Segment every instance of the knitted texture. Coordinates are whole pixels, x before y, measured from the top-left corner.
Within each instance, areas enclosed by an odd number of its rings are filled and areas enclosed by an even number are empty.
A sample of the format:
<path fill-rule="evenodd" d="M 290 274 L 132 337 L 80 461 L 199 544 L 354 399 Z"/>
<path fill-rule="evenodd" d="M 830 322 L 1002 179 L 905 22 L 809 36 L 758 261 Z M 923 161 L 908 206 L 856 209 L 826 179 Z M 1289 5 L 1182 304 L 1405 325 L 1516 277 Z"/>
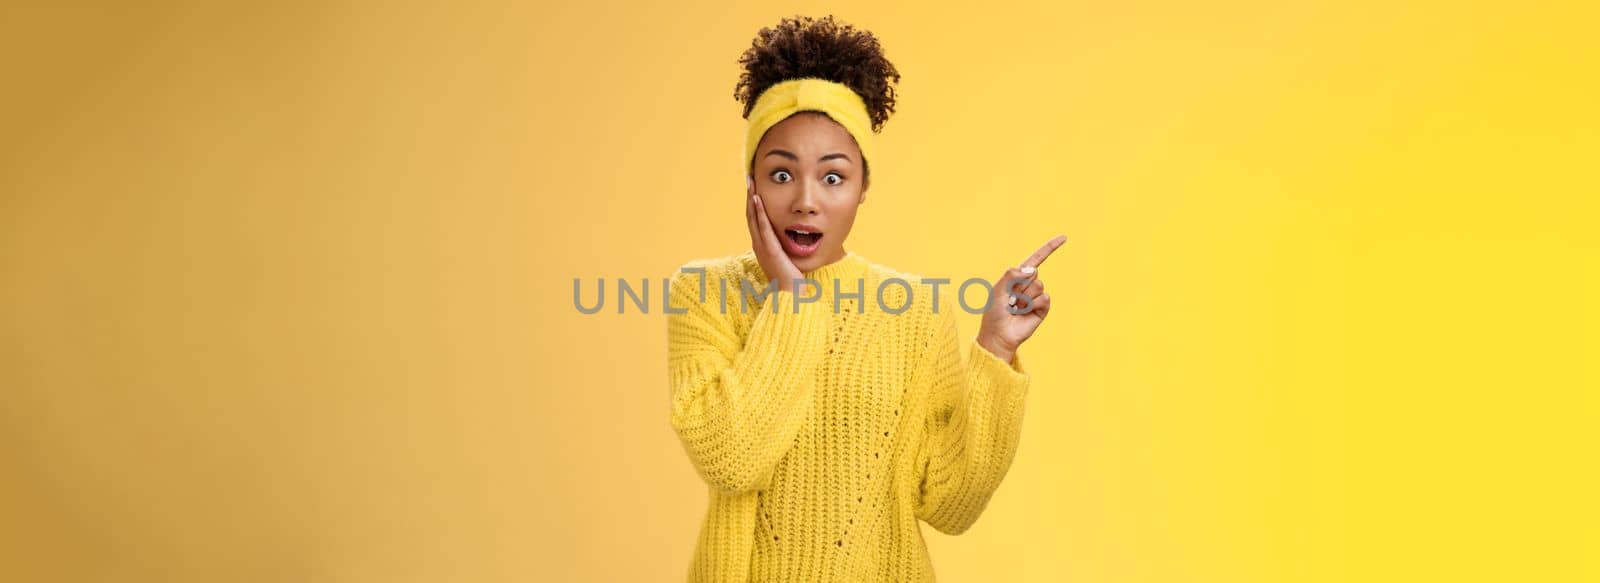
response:
<path fill-rule="evenodd" d="M 844 259 L 804 275 L 823 284 L 821 300 L 797 305 L 795 292 L 776 291 L 759 302 L 739 296 L 741 281 L 760 291 L 767 281 L 753 253 L 691 262 L 684 267 L 705 270 L 704 276 L 679 272 L 671 286 L 668 318 L 670 421 L 699 476 L 707 483 L 709 500 L 688 573 L 689 582 L 934 581 L 934 575 L 918 520 L 946 534 L 962 534 L 977 520 L 1009 468 L 1018 446 L 1029 377 L 1018 358 L 1006 364 L 971 340 L 958 340 L 953 285 L 941 285 L 936 314 L 932 289 L 917 276 L 895 272 L 849 252 Z"/>

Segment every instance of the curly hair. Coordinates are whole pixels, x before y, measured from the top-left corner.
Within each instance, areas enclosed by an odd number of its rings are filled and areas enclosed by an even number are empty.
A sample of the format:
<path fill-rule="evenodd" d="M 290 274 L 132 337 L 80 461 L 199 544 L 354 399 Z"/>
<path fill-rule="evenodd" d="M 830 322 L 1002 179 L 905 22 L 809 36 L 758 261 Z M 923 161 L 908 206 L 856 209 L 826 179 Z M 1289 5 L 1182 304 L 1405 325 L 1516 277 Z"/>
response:
<path fill-rule="evenodd" d="M 878 132 L 894 111 L 896 97 L 894 85 L 900 81 L 900 74 L 884 54 L 878 39 L 870 32 L 839 21 L 830 15 L 819 19 L 803 16 L 785 18 L 774 27 L 760 29 L 752 44 L 738 60 L 743 69 L 733 96 L 744 105 L 743 116 L 747 118 L 761 93 L 773 85 L 790 79 L 813 77 L 844 84 L 860 96 L 866 105 L 874 132 Z"/>

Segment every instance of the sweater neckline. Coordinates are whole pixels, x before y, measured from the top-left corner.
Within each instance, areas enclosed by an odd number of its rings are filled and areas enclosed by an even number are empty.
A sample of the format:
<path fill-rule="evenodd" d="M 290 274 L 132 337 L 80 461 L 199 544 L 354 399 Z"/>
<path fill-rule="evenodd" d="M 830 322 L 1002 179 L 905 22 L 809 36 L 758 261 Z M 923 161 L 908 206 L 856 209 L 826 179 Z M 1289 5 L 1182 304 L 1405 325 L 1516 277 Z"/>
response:
<path fill-rule="evenodd" d="M 826 287 L 831 287 L 833 280 L 838 279 L 843 285 L 850 280 L 862 277 L 866 272 L 869 261 L 853 251 L 846 250 L 845 256 L 834 262 L 806 272 L 802 272 L 802 277 L 813 280 Z M 755 256 L 753 250 L 746 250 L 743 254 L 746 263 L 749 267 L 749 271 L 756 279 L 764 281 L 767 277 Z"/>

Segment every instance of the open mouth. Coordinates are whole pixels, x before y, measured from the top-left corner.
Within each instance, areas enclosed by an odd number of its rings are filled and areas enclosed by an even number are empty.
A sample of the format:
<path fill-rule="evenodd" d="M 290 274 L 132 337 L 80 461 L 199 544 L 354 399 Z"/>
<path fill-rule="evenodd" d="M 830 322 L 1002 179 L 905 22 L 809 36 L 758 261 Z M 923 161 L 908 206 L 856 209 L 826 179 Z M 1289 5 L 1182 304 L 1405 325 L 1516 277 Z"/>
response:
<path fill-rule="evenodd" d="M 787 252 L 793 256 L 803 257 L 808 256 L 816 251 L 823 236 L 821 231 L 809 225 L 797 225 L 784 229 L 784 236 L 781 240 Z"/>

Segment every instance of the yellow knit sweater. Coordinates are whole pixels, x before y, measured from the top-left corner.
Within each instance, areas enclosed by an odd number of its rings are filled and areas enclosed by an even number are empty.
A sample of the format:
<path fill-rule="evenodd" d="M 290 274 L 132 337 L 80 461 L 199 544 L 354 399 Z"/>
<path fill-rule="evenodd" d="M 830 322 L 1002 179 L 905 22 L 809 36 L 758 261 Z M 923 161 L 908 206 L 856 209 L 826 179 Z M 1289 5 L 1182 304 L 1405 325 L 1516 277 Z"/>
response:
<path fill-rule="evenodd" d="M 740 280 L 761 291 L 767 279 L 751 251 L 736 256 L 691 262 L 684 267 L 705 270 L 703 275 L 681 272 L 672 279 L 669 303 L 668 329 L 671 423 L 698 474 L 708 483 L 709 502 L 687 577 L 692 582 L 934 581 L 918 519 L 949 535 L 964 532 L 978 518 L 1010 466 L 1017 447 L 1029 378 L 1018 359 L 1006 364 L 972 340 L 958 341 L 953 285 L 940 285 L 938 314 L 933 311 L 933 290 L 916 276 L 881 267 L 855 254 L 805 275 L 824 284 L 820 302 L 796 304 L 793 292 L 777 292 L 741 311 Z M 881 281 L 896 277 L 911 284 L 909 308 L 898 314 L 886 312 L 877 300 Z M 906 286 L 883 285 L 883 305 L 895 311 L 906 304 Z M 834 313 L 835 278 L 842 298 Z"/>

